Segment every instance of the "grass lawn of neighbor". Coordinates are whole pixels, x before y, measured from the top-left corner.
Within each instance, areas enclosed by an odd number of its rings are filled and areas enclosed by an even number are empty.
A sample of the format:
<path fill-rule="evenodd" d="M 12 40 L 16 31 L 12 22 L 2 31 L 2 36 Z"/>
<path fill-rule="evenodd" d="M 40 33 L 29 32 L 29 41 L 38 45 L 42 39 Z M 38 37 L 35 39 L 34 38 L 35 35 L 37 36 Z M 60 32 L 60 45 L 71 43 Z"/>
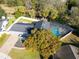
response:
<path fill-rule="evenodd" d="M 3 33 L 0 37 L 0 47 L 4 44 L 9 36 L 9 35 L 4 33 L 4 35 Z"/>
<path fill-rule="evenodd" d="M 24 50 L 26 49 L 21 50 L 17 49 L 12 49 L 12 51 L 8 54 L 10 55 L 12 59 L 40 59 L 39 54 L 37 51 L 34 51 L 34 52 L 30 50 Z"/>

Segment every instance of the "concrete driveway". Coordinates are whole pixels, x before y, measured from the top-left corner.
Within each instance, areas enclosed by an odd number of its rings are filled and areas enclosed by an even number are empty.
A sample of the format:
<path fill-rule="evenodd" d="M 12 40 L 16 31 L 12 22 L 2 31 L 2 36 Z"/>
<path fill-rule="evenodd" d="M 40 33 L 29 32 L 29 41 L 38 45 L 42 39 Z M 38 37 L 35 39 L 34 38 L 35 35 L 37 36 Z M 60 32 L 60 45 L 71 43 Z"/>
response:
<path fill-rule="evenodd" d="M 18 40 L 18 35 L 14 34 L 11 34 L 11 35 L 8 39 L 3 45 L 0 49 L 0 52 L 7 54 L 9 53 L 14 46 Z"/>

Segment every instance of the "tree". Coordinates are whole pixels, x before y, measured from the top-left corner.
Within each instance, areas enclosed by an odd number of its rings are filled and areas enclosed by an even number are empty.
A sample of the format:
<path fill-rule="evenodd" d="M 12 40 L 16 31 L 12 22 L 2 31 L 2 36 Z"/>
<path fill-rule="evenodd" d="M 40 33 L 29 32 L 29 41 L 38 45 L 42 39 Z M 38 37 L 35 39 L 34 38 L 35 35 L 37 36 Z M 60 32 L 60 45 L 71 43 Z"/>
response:
<path fill-rule="evenodd" d="M 21 16 L 23 16 L 23 12 L 22 14 L 21 12 L 17 10 L 15 13 L 15 17 L 17 18 Z"/>
<path fill-rule="evenodd" d="M 0 0 L 0 4 L 3 4 L 4 2 L 4 0 Z"/>
<path fill-rule="evenodd" d="M 31 9 L 33 5 L 32 4 L 31 0 L 24 0 L 25 7 L 28 9 Z"/>
<path fill-rule="evenodd" d="M 30 35 L 26 41 L 25 40 L 24 44 L 26 48 L 27 49 L 31 49 L 39 51 L 40 55 L 43 56 L 44 59 L 48 59 L 49 56 L 52 55 L 57 52 L 60 46 L 61 46 L 61 42 L 57 39 L 59 38 L 57 38 L 53 36 L 52 36 L 50 31 L 41 29 L 39 30 L 36 29 L 32 31 L 32 35 Z"/>
<path fill-rule="evenodd" d="M 44 17 L 47 17 L 49 15 L 49 11 L 48 7 L 46 8 L 45 8 L 41 11 L 41 15 Z"/>
<path fill-rule="evenodd" d="M 21 16 L 25 16 L 26 10 L 27 9 L 23 6 L 19 6 L 16 8 L 15 17 L 17 18 Z"/>
<path fill-rule="evenodd" d="M 31 18 L 35 18 L 35 10 L 33 9 L 32 8 L 29 12 L 29 15 Z"/>
<path fill-rule="evenodd" d="M 17 10 L 24 13 L 26 12 L 26 7 L 24 6 L 19 6 L 15 9 Z"/>
<path fill-rule="evenodd" d="M 17 2 L 17 6 L 24 6 L 25 4 L 24 5 L 24 0 L 14 0 Z"/>
<path fill-rule="evenodd" d="M 46 6 L 51 6 L 51 7 L 56 9 L 57 11 L 58 9 L 59 14 L 61 14 L 65 12 L 67 8 L 66 5 L 66 0 L 62 1 L 64 0 L 47 0 L 46 2 Z"/>
<path fill-rule="evenodd" d="M 7 0 L 6 3 L 7 4 L 9 5 L 7 6 L 16 6 L 17 5 L 17 1 L 15 0 Z"/>
<path fill-rule="evenodd" d="M 53 9 L 50 9 L 50 14 L 49 15 L 50 19 L 54 19 L 53 20 L 58 17 L 58 10 L 54 9 L 56 8 L 51 8 Z"/>
<path fill-rule="evenodd" d="M 0 19 L 2 16 L 6 16 L 6 14 L 4 10 L 0 7 Z"/>
<path fill-rule="evenodd" d="M 24 0 L 4 0 L 4 3 L 8 5 L 9 6 L 24 6 Z"/>
<path fill-rule="evenodd" d="M 66 20 L 66 21 L 69 25 L 74 26 L 78 28 L 79 28 L 79 8 L 77 7 L 72 7 L 70 13 L 69 17 L 68 15 L 69 19 Z"/>

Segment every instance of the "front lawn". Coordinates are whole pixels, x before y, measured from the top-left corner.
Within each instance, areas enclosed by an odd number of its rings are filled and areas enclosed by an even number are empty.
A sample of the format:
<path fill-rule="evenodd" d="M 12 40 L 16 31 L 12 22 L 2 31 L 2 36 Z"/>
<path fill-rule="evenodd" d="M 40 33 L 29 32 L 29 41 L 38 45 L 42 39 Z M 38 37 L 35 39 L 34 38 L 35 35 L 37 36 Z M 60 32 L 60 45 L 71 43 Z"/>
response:
<path fill-rule="evenodd" d="M 9 35 L 4 33 L 4 35 L 3 33 L 0 37 L 0 47 L 4 44 L 9 36 Z"/>
<path fill-rule="evenodd" d="M 37 51 L 33 51 L 22 49 L 24 50 L 13 49 L 12 50 L 9 54 L 12 58 L 13 59 L 40 59 L 39 54 Z"/>

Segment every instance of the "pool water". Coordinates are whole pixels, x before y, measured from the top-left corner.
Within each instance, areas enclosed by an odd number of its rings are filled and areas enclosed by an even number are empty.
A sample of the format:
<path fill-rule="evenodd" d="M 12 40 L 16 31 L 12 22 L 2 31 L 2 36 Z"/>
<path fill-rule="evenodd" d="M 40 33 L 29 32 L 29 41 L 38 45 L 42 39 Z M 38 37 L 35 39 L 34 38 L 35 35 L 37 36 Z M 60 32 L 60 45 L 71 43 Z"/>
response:
<path fill-rule="evenodd" d="M 52 34 L 57 35 L 55 36 L 59 36 L 63 33 L 60 32 L 58 27 L 52 27 L 51 30 Z"/>

